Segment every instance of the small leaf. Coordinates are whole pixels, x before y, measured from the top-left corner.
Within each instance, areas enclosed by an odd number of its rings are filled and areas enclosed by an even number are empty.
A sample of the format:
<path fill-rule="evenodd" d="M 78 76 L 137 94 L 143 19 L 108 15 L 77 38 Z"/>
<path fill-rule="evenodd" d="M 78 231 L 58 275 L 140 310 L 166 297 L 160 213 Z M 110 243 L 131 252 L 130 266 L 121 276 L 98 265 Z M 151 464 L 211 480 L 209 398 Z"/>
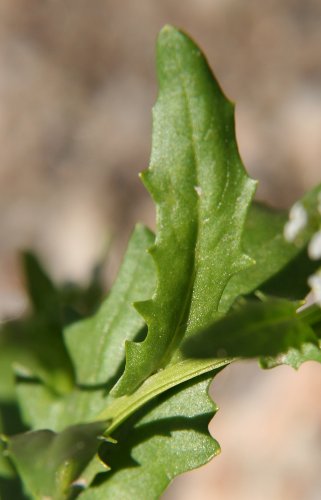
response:
<path fill-rule="evenodd" d="M 98 437 L 106 427 L 106 422 L 94 422 L 96 423 L 73 426 L 58 434 L 48 430 L 35 431 L 14 436 L 8 439 L 7 449 L 9 454 L 20 474 L 29 493 L 35 498 L 42 498 L 46 497 L 56 500 L 61 500 L 69 498 L 71 485 L 79 476 L 97 451 L 100 443 Z"/>
<path fill-rule="evenodd" d="M 135 339 L 144 329 L 144 322 L 133 308 L 133 302 L 145 299 L 152 295 L 155 286 L 154 267 L 151 259 L 147 252 L 147 248 L 154 242 L 153 232 L 138 224 L 131 238 L 123 264 L 116 281 L 108 297 L 95 315 L 90 318 L 75 323 L 65 330 L 64 337 L 76 370 L 78 383 L 87 387 L 104 384 L 105 391 L 112 386 L 120 375 L 124 367 L 124 344 L 126 339 Z"/>
<path fill-rule="evenodd" d="M 56 393 L 66 393 L 73 387 L 74 379 L 73 367 L 62 337 L 62 312 L 58 292 L 45 272 L 40 263 L 31 253 L 25 253 L 23 259 L 28 291 L 30 293 L 32 309 L 27 317 L 5 323 L 0 332 L 0 343 L 4 350 L 0 357 L 5 357 L 5 363 L 15 364 L 31 375 L 39 378 Z M 7 372 L 13 381 L 12 367 Z"/>
<path fill-rule="evenodd" d="M 64 336 L 74 364 L 78 386 L 64 398 L 59 398 L 36 381 L 32 381 L 20 378 L 17 390 L 21 407 L 25 421 L 35 428 L 50 428 L 57 431 L 73 424 L 88 421 L 106 406 L 109 389 L 120 375 L 123 369 L 125 358 L 124 345 L 125 339 L 136 339 L 144 329 L 144 322 L 132 306 L 132 302 L 143 299 L 151 295 L 155 285 L 154 272 L 154 267 L 147 249 L 153 241 L 153 234 L 142 226 L 138 224 L 132 236 L 122 265 L 116 281 L 110 293 L 96 314 L 90 318 L 75 323 L 66 329 Z"/>
<path fill-rule="evenodd" d="M 186 342 L 185 349 L 188 355 L 192 357 L 204 358 L 223 357 L 248 357 L 271 356 L 287 352 L 289 348 L 299 349 L 304 343 L 308 342 L 317 344 L 317 338 L 309 325 L 302 321 L 297 313 L 298 304 L 283 300 L 269 300 L 264 302 L 247 303 L 237 311 L 232 312 L 205 329 Z"/>
<path fill-rule="evenodd" d="M 128 342 L 126 346 L 126 367 L 124 375 L 113 390 L 113 394 L 118 396 L 133 392 L 149 375 L 167 364 L 184 336 L 217 318 L 219 303 L 223 292 L 230 278 L 253 263 L 241 250 L 240 241 L 248 207 L 256 185 L 246 174 L 240 159 L 235 139 L 234 122 L 234 108 L 221 91 L 200 51 L 187 36 L 167 25 L 161 32 L 158 41 L 158 73 L 160 88 L 158 99 L 154 108 L 152 156 L 150 166 L 142 177 L 157 206 L 157 224 L 158 230 L 155 244 L 150 250 L 157 269 L 157 287 L 152 300 L 135 305 L 148 325 L 148 334 L 143 343 Z"/>
<path fill-rule="evenodd" d="M 321 309 L 318 305 L 314 304 L 301 310 L 299 314 L 300 321 L 304 323 L 313 329 L 315 336 L 315 340 L 312 342 L 306 341 L 299 349 L 294 346 L 285 352 L 273 357 L 269 356 L 262 357 L 260 360 L 261 367 L 265 369 L 272 368 L 283 364 L 291 366 L 295 369 L 298 369 L 305 361 L 315 361 L 321 363 L 320 335 L 321 315 Z"/>
<path fill-rule="evenodd" d="M 288 365 L 297 370 L 304 362 L 311 361 L 315 361 L 321 364 L 321 350 L 319 346 L 314 343 L 307 342 L 302 345 L 300 349 L 291 348 L 285 353 L 279 355 L 275 357 L 262 357 L 260 360 L 260 366 L 265 369 L 270 369 L 282 365 Z"/>
<path fill-rule="evenodd" d="M 61 313 L 59 294 L 51 280 L 34 254 L 26 250 L 22 255 L 22 259 L 27 291 L 34 311 L 40 313 L 45 316 L 53 322 L 57 322 L 58 327 L 61 323 L 60 319 Z"/>
<path fill-rule="evenodd" d="M 309 258 L 306 250 L 309 241 L 318 227 L 318 218 L 315 214 L 317 213 L 318 198 L 321 192 L 321 185 L 308 192 L 300 201 L 308 215 L 308 224 L 294 243 L 287 242 L 284 237 L 284 227 L 288 218 L 287 212 L 273 209 L 259 203 L 252 203 L 247 217 L 242 240 L 244 251 L 254 259 L 257 264 L 233 276 L 224 291 L 220 304 L 220 311 L 225 312 L 229 309 L 236 297 L 240 295 L 246 295 L 258 289 L 269 295 L 299 300 L 303 299 L 309 290 L 307 282 L 308 277 L 317 269 L 319 264 Z"/>

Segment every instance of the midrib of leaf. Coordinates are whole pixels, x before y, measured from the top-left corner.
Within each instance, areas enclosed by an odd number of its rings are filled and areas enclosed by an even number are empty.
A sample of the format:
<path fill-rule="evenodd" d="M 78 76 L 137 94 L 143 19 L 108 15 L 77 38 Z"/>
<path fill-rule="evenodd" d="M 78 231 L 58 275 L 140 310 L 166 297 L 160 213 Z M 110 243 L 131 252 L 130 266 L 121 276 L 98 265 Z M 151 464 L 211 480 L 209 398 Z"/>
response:
<path fill-rule="evenodd" d="M 193 247 L 195 248 L 194 253 L 193 265 L 184 304 L 180 318 L 175 329 L 173 337 L 160 361 L 160 366 L 164 366 L 168 363 L 175 352 L 175 349 L 184 335 L 184 331 L 182 328 L 186 322 L 188 317 L 191 304 L 193 289 L 195 278 L 197 272 L 196 267 L 198 249 L 200 218 L 199 214 L 200 210 L 199 205 L 200 205 L 199 196 L 196 194 L 196 211 L 198 215 L 196 222 L 195 241 Z M 195 168 L 195 186 L 199 186 L 198 177 L 199 163 L 196 150 L 193 123 L 188 95 L 186 88 L 186 84 L 182 74 L 182 69 L 176 54 L 176 65 L 179 67 L 179 74 L 186 105 L 186 113 L 188 120 L 189 135 L 191 139 L 191 143 L 193 155 L 193 161 Z"/>
<path fill-rule="evenodd" d="M 199 215 L 200 211 L 199 205 L 200 205 L 199 197 L 196 192 L 196 211 L 198 216 L 196 220 L 196 228 L 193 248 L 194 248 L 192 269 L 190 278 L 181 315 L 177 323 L 172 339 L 160 360 L 160 366 L 164 366 L 168 363 L 175 352 L 175 349 L 184 335 L 184 330 L 182 330 L 187 321 L 190 309 L 195 278 L 197 272 L 196 265 L 197 260 L 199 235 L 200 219 Z M 194 186 L 199 186 L 198 177 L 199 163 L 196 150 L 194 132 L 193 122 L 188 94 L 184 77 L 183 76 L 183 71 L 176 53 L 175 54 L 176 64 L 179 70 L 179 75 L 185 101 L 185 106 L 187 118 L 191 146 L 193 154 L 194 174 Z"/>
<path fill-rule="evenodd" d="M 145 404 L 166 391 L 187 381 L 200 376 L 206 373 L 217 371 L 236 359 L 228 358 L 230 359 L 202 360 L 185 360 L 169 366 L 153 375 L 148 378 L 133 394 L 120 397 L 110 401 L 107 407 L 96 416 L 92 421 L 100 421 L 111 420 L 111 425 L 105 430 L 105 435 L 109 435 L 134 413 Z"/>
<path fill-rule="evenodd" d="M 200 247 L 200 228 L 202 225 L 202 220 L 200 213 L 201 196 L 196 195 L 196 210 L 197 214 L 196 233 L 194 248 L 194 252 L 193 269 L 189 283 L 188 291 L 186 295 L 185 304 L 182 313 L 182 318 L 177 327 L 171 343 L 170 343 L 160 366 L 164 366 L 170 359 L 176 356 L 175 349 L 179 344 L 185 333 L 189 333 L 187 321 L 189 318 L 193 295 L 193 291 L 198 269 L 197 262 L 199 261 Z M 197 148 L 197 140 L 194 133 L 195 129 L 192 116 L 190 98 L 187 87 L 183 69 L 175 51 L 176 65 L 181 84 L 182 92 L 184 96 L 186 113 L 190 140 L 192 150 L 195 176 L 195 181 L 194 188 L 200 185 L 199 178 L 200 161 L 198 157 Z M 220 190 L 220 195 L 216 209 L 218 213 L 223 203 L 225 194 L 228 190 L 230 175 L 230 171 L 227 167 L 223 172 L 225 177 L 224 184 Z M 225 289 L 221 289 L 214 300 L 215 306 L 216 312 Z M 217 248 L 222 239 L 221 234 L 218 234 L 216 243 L 213 249 Z M 181 327 L 185 325 L 185 331 L 180 332 Z"/>
<path fill-rule="evenodd" d="M 199 251 L 199 235 L 201 222 L 200 211 L 200 196 L 196 195 L 196 211 L 198 216 L 196 222 L 196 232 L 194 248 L 193 270 L 192 270 L 184 306 L 172 339 L 160 362 L 160 366 L 166 366 L 170 361 L 172 357 L 175 362 L 175 358 L 179 359 L 179 354 L 175 350 L 184 336 L 191 305 L 194 284 L 197 273 L 197 266 Z M 176 53 L 176 63 L 183 93 L 185 99 L 187 120 L 191 145 L 193 153 L 193 161 L 195 168 L 195 182 L 194 187 L 199 186 L 199 162 L 194 132 L 195 128 L 193 122 L 190 100 L 186 87 L 186 83 L 183 74 L 183 69 L 180 64 L 180 63 Z M 217 207 L 217 211 L 221 207 L 224 196 L 228 188 L 230 173 L 227 168 L 225 171 L 225 181 Z M 224 292 L 222 289 L 217 301 L 217 309 L 221 298 Z M 185 328 L 183 331 L 182 328 L 185 324 Z"/>

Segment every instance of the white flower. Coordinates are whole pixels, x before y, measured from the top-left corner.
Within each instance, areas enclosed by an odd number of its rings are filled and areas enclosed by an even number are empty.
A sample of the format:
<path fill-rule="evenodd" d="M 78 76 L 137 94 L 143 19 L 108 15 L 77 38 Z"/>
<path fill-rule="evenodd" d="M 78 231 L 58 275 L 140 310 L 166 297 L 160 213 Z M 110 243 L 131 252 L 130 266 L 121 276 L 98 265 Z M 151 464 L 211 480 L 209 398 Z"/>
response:
<path fill-rule="evenodd" d="M 318 272 L 310 276 L 308 280 L 308 283 L 310 287 L 314 297 L 315 302 L 319 305 L 321 306 L 321 271 L 319 270 Z"/>
<path fill-rule="evenodd" d="M 320 230 L 314 234 L 310 241 L 308 248 L 308 254 L 311 260 L 317 260 L 321 258 L 321 230 Z"/>
<path fill-rule="evenodd" d="M 289 242 L 293 242 L 301 231 L 302 231 L 308 222 L 308 218 L 307 213 L 303 206 L 300 202 L 296 202 L 291 208 L 289 214 L 289 221 L 285 224 L 284 229 L 284 238 Z"/>

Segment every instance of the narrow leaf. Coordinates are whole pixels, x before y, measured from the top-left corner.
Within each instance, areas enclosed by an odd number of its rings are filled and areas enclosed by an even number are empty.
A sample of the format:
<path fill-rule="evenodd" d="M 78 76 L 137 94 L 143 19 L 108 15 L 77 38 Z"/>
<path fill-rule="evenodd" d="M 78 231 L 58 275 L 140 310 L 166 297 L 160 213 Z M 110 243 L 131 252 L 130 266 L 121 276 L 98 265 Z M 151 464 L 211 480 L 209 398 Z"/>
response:
<path fill-rule="evenodd" d="M 144 342 L 139 343 L 129 342 L 126 347 L 126 369 L 124 375 L 112 392 L 117 396 L 134 391 L 149 375 L 167 364 L 184 336 L 216 318 L 222 294 L 231 276 L 249 266 L 253 262 L 241 251 L 240 242 L 247 210 L 255 188 L 255 183 L 247 177 L 240 159 L 235 139 L 234 124 L 234 107 L 224 96 L 200 51 L 187 36 L 171 27 L 167 26 L 161 31 L 158 42 L 158 74 L 160 89 L 158 99 L 154 109 L 152 153 L 150 167 L 142 177 L 157 206 L 157 224 L 158 230 L 155 244 L 150 250 L 157 269 L 157 287 L 153 299 L 136 305 L 148 325 L 148 334 Z"/>
<path fill-rule="evenodd" d="M 59 326 L 60 323 L 61 310 L 60 307 L 59 295 L 53 283 L 44 269 L 40 262 L 33 253 L 26 251 L 22 253 L 22 260 L 28 295 L 34 310 L 49 317 L 52 321 L 56 321 Z"/>

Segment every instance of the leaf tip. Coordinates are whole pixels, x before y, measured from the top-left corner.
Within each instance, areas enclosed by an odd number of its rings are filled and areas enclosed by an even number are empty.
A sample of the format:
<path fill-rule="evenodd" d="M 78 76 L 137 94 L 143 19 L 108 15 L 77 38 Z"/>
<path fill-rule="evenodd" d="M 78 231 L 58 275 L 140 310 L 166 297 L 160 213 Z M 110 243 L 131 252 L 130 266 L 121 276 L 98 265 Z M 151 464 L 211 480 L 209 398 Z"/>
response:
<path fill-rule="evenodd" d="M 192 47 L 197 50 L 198 53 L 202 53 L 197 46 L 190 37 L 181 30 L 167 23 L 161 30 L 158 36 L 157 42 L 158 48 L 169 48 L 174 51 L 181 49 L 187 45 Z"/>

